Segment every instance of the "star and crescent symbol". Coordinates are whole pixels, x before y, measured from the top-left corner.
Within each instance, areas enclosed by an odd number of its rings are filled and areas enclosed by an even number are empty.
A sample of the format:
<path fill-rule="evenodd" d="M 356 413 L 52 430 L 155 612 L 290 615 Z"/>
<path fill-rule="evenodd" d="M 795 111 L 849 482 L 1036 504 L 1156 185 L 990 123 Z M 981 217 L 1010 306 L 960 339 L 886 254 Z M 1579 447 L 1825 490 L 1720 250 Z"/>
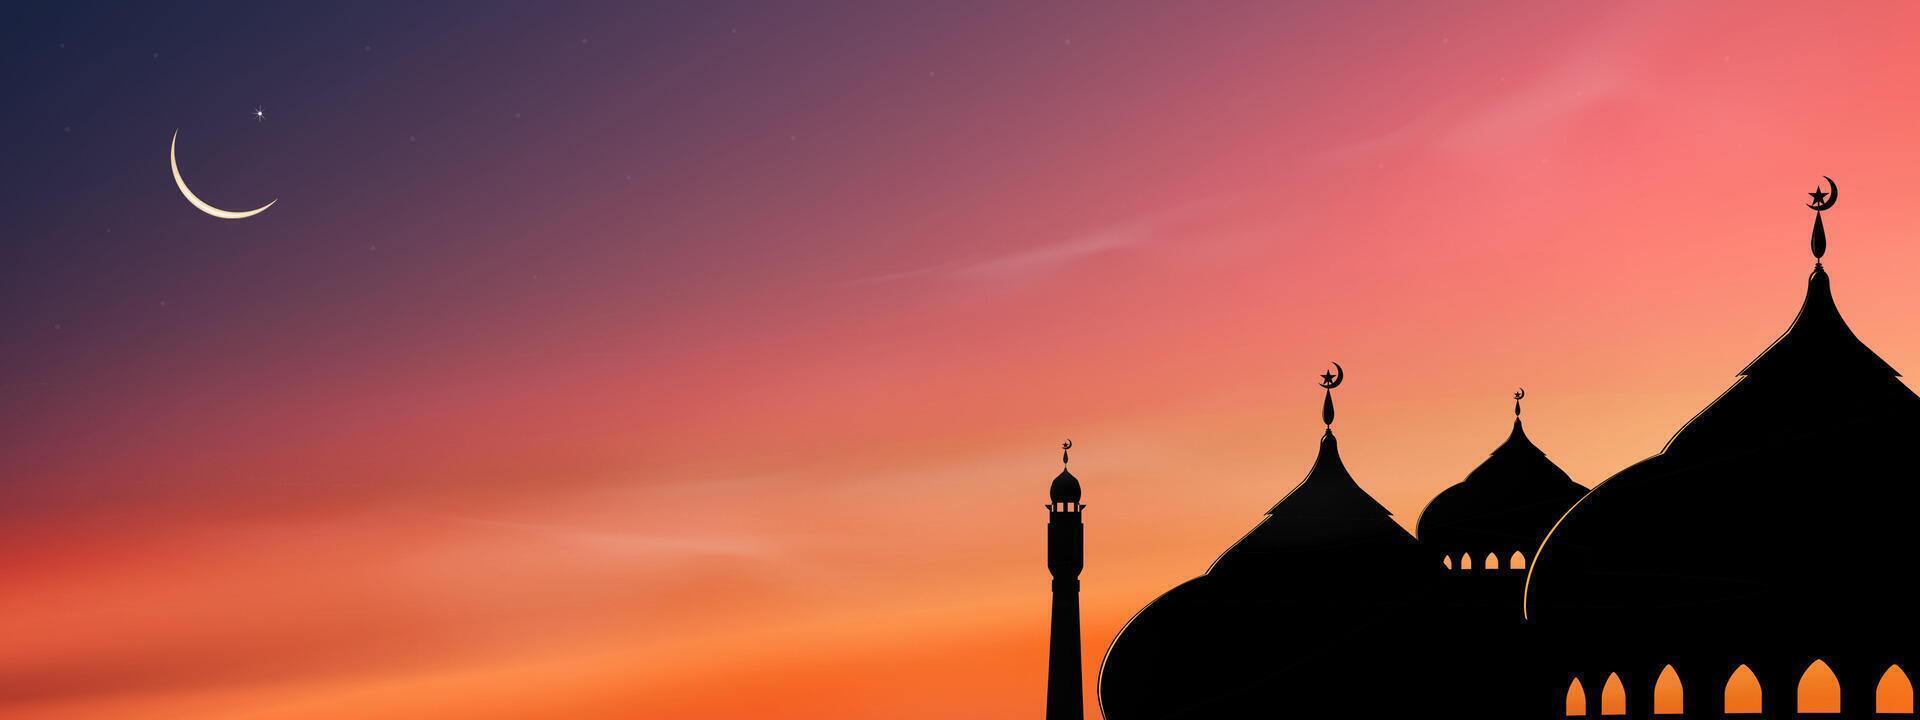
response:
<path fill-rule="evenodd" d="M 1319 386 L 1330 390 L 1337 387 L 1344 381 L 1344 372 L 1340 365 L 1336 362 L 1331 362 L 1332 369 L 1325 372 L 1321 375 L 1322 381 Z"/>
<path fill-rule="evenodd" d="M 1828 185 L 1829 190 L 1822 190 L 1817 187 L 1815 191 L 1808 193 L 1812 200 L 1807 206 L 1817 212 L 1829 209 L 1837 202 L 1837 186 L 1831 178 L 1823 176 Z"/>

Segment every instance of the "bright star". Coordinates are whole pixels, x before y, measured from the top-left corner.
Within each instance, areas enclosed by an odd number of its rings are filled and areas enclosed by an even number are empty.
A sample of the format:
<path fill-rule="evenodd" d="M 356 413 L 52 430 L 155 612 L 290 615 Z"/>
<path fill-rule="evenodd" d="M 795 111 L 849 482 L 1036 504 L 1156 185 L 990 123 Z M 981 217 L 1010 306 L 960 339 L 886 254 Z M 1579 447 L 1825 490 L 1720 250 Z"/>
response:
<path fill-rule="evenodd" d="M 257 106 L 253 113 L 257 121 L 262 121 L 264 118 L 264 114 L 263 109 Z"/>

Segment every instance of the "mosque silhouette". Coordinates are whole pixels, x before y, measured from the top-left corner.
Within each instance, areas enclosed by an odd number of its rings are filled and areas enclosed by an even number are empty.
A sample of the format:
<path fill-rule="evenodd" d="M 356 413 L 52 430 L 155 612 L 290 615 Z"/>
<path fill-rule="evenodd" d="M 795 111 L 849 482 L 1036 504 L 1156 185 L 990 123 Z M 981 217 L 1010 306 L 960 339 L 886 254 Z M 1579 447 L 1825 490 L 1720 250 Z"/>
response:
<path fill-rule="evenodd" d="M 1429 502 L 1409 535 L 1344 467 L 1334 432 L 1333 391 L 1345 373 L 1324 375 L 1326 431 L 1308 475 L 1203 574 L 1174 587 L 1137 612 L 1111 644 L 1098 681 L 1100 710 L 1108 720 L 1227 718 L 1912 717 L 1917 618 L 1912 590 L 1920 534 L 1911 524 L 1920 505 L 1920 398 L 1847 327 L 1832 298 L 1821 211 L 1832 207 L 1838 189 L 1812 193 L 1814 265 L 1802 307 L 1788 330 L 1744 369 L 1732 387 L 1686 423 L 1659 453 L 1588 489 L 1576 483 L 1527 438 L 1516 392 L 1512 432 L 1479 467 Z M 1064 469 L 1051 485 L 1049 554 L 1055 593 L 1047 719 L 1082 719 L 1078 599 L 1082 552 L 1081 483 Z M 1810 685 L 1838 682 L 1838 708 L 1810 708 Z"/>

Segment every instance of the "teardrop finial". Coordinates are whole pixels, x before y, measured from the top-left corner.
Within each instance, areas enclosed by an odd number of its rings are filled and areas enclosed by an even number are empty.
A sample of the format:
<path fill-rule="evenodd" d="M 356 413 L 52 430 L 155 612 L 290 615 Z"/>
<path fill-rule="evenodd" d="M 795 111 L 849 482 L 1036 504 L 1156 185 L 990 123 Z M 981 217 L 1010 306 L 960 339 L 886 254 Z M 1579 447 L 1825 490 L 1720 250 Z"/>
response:
<path fill-rule="evenodd" d="M 1832 208 L 1837 201 L 1837 184 L 1829 177 L 1823 176 L 1829 190 L 1822 190 L 1817 186 L 1815 191 L 1808 193 L 1813 200 L 1806 206 L 1816 211 L 1816 219 L 1811 235 L 1811 245 L 1812 253 L 1816 259 L 1816 267 L 1820 267 L 1820 262 L 1824 255 L 1827 243 L 1821 212 Z"/>
<path fill-rule="evenodd" d="M 1514 404 L 1514 413 L 1517 419 L 1521 414 L 1521 405 L 1520 401 L 1523 400 L 1526 394 L 1524 388 L 1520 388 L 1513 394 Z"/>
<path fill-rule="evenodd" d="M 1068 464 L 1069 460 L 1068 452 L 1071 448 L 1073 444 L 1070 438 L 1061 443 L 1062 453 L 1062 458 L 1063 466 Z"/>
<path fill-rule="evenodd" d="M 1811 243 L 1812 253 L 1816 260 L 1816 265 L 1820 264 L 1826 250 L 1827 241 L 1821 214 L 1816 213 L 1816 220 L 1811 233 Z"/>
<path fill-rule="evenodd" d="M 1323 423 L 1327 425 L 1329 429 L 1335 417 L 1333 403 L 1331 399 L 1331 390 L 1338 387 L 1344 380 L 1344 369 L 1336 362 L 1329 362 L 1334 367 L 1321 375 L 1322 380 L 1319 384 L 1326 391 L 1323 400 Z"/>

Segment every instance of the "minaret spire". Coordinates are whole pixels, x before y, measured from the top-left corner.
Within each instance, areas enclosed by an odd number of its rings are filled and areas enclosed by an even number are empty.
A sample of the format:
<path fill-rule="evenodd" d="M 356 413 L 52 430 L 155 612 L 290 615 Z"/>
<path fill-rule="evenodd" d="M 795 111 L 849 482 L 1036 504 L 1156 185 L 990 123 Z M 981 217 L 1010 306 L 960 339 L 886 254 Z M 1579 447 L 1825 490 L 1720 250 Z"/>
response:
<path fill-rule="evenodd" d="M 1526 394 L 1524 388 L 1520 388 L 1513 394 L 1514 404 L 1514 413 L 1517 422 L 1521 414 L 1521 400 L 1523 400 Z"/>
<path fill-rule="evenodd" d="M 1065 468 L 1073 442 L 1069 439 L 1061 443 L 1063 468 L 1050 487 L 1047 559 L 1052 581 L 1052 605 L 1046 709 L 1045 720 L 1084 720 L 1079 595 L 1079 577 L 1084 565 L 1084 537 L 1082 493 L 1079 481 Z"/>

